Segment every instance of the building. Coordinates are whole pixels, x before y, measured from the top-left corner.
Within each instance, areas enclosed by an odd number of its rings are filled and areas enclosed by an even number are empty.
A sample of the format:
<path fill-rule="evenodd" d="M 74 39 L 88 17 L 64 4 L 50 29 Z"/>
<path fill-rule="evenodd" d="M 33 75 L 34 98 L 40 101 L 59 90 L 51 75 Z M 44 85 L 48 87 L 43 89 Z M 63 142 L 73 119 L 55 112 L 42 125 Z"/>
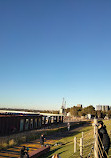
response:
<path fill-rule="evenodd" d="M 109 111 L 109 105 L 105 105 L 105 110 L 106 112 Z"/>
<path fill-rule="evenodd" d="M 96 110 L 102 111 L 102 105 L 96 105 Z"/>
<path fill-rule="evenodd" d="M 63 105 L 60 109 L 60 114 L 65 114 L 65 109 Z"/>
<path fill-rule="evenodd" d="M 78 107 L 82 108 L 82 104 L 77 104 L 77 108 Z"/>
<path fill-rule="evenodd" d="M 42 128 L 50 126 L 53 124 L 63 123 L 61 122 L 63 122 L 63 118 L 64 116 L 60 114 L 55 114 L 39 113 L 41 114 L 30 112 L 23 112 L 21 111 L 20 113 L 15 111 L 5 112 L 0 111 L 1 112 L 0 115 L 0 136 L 4 136 L 16 133 L 32 130 L 36 130 Z"/>
<path fill-rule="evenodd" d="M 90 119 L 94 119 L 95 116 L 91 114 L 87 114 L 85 117 L 85 118 Z"/>
<path fill-rule="evenodd" d="M 68 111 L 67 116 L 71 116 L 71 113 L 69 112 Z"/>
<path fill-rule="evenodd" d="M 96 110 L 102 111 L 106 111 L 106 112 L 110 109 L 109 106 L 110 105 L 96 105 Z"/>
<path fill-rule="evenodd" d="M 102 111 L 105 111 L 105 105 L 102 106 Z"/>

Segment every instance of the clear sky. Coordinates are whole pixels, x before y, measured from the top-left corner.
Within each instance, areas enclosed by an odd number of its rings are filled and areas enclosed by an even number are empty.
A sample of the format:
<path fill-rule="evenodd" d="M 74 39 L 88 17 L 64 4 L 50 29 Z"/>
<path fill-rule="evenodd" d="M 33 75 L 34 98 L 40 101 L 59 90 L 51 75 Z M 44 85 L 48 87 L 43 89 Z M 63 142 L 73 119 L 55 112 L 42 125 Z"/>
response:
<path fill-rule="evenodd" d="M 62 99 L 64 96 L 68 108 L 79 103 L 83 104 L 84 106 L 100 104 L 107 105 L 111 105 L 111 1 L 97 0 L 32 0 L 1 0 L 0 3 L 0 107 L 39 109 L 59 109 L 62 103 Z"/>

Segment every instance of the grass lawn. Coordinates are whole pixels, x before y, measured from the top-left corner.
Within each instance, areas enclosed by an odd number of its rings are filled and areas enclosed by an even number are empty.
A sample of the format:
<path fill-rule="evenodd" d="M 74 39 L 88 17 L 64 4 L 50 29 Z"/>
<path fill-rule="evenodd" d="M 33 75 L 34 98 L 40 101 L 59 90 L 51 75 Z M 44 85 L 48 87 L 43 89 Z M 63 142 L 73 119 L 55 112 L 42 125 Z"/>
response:
<path fill-rule="evenodd" d="M 45 155 L 44 155 L 41 157 L 39 158 L 51 158 L 53 154 L 58 153 L 59 153 L 60 157 L 63 158 L 75 157 L 79 156 L 79 141 L 82 136 L 82 132 L 84 132 L 85 138 L 85 142 L 87 139 L 88 141 L 91 136 L 92 138 L 92 135 L 88 136 L 90 135 L 87 136 L 86 132 L 87 133 L 93 132 L 93 128 L 92 126 L 84 127 L 85 126 L 78 128 L 73 130 L 73 131 L 70 136 L 63 138 L 56 142 L 63 144 L 61 145 L 55 146 L 51 147 L 51 148 L 50 152 Z M 77 143 L 78 141 L 77 150 L 78 150 L 76 154 L 74 154 L 74 137 L 77 137 Z M 86 152 L 90 152 L 90 148 L 89 151 Z"/>
<path fill-rule="evenodd" d="M 63 138 L 56 142 L 60 143 L 60 145 L 54 146 L 52 146 L 50 152 L 45 155 L 39 158 L 51 158 L 53 154 L 58 153 L 59 153 L 60 157 L 63 158 L 78 158 L 80 157 L 79 154 L 80 156 L 79 152 L 80 154 L 79 147 L 79 141 L 82 136 L 82 132 L 84 132 L 84 141 L 83 156 L 84 158 L 91 152 L 92 154 L 92 158 L 93 156 L 93 149 L 92 152 L 91 151 L 91 149 L 93 145 L 94 140 L 93 137 L 94 139 L 93 132 L 94 134 L 93 130 L 93 126 L 85 126 L 72 130 L 71 136 L 70 134 L 68 137 Z M 111 120 L 105 120 L 104 122 L 107 128 L 107 130 L 110 136 L 111 136 L 110 134 L 111 126 Z M 74 137 L 77 137 L 77 141 L 78 143 L 77 147 L 77 151 L 74 155 Z M 109 155 L 111 155 L 111 150 L 109 150 Z"/>

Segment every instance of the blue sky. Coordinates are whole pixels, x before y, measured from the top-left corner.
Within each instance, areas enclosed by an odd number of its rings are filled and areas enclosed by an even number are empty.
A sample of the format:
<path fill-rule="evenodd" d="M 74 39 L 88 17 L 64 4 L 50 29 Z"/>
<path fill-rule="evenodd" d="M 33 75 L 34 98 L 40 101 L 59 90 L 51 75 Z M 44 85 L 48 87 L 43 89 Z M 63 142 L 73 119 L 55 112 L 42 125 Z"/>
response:
<path fill-rule="evenodd" d="M 79 103 L 83 104 L 84 106 L 100 104 L 107 105 L 111 105 L 111 99 L 110 95 L 111 87 L 111 1 L 97 0 L 90 1 L 88 0 L 81 1 L 75 0 L 58 0 L 54 1 L 50 0 L 45 0 L 39 1 L 21 0 L 17 1 L 13 0 L 0 1 L 0 107 L 10 107 L 36 109 L 59 109 L 62 103 L 62 99 L 64 96 L 68 108 Z"/>

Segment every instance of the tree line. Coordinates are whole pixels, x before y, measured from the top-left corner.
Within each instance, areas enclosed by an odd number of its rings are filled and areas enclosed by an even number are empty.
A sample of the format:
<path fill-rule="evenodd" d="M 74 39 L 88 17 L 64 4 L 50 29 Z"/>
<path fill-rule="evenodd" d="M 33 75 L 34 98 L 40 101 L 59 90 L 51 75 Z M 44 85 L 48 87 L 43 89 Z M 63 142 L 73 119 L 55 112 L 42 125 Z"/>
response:
<path fill-rule="evenodd" d="M 83 108 L 81 107 L 74 106 L 70 108 L 68 108 L 66 109 L 66 113 L 70 112 L 71 116 L 78 117 L 84 116 L 88 114 L 90 114 L 97 117 L 101 118 L 105 118 L 103 117 L 108 116 L 110 119 L 111 117 L 111 110 L 107 111 L 108 112 L 104 111 L 96 110 L 95 109 L 92 105 L 88 106 Z"/>

